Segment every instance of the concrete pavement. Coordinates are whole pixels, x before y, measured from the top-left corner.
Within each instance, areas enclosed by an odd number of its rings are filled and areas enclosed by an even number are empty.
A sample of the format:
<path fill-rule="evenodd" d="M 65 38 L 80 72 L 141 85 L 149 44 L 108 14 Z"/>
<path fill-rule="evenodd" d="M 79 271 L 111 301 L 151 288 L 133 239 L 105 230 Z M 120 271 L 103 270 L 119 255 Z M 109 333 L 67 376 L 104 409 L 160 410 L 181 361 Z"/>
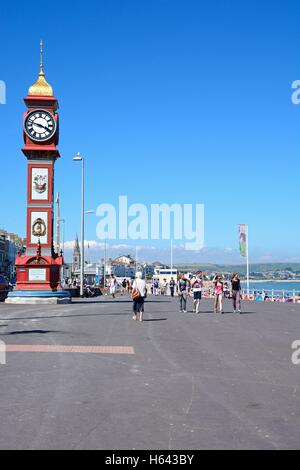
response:
<path fill-rule="evenodd" d="M 225 315 L 212 314 L 212 300 L 202 300 L 200 315 L 179 312 L 177 299 L 149 297 L 146 304 L 145 322 L 141 323 L 131 320 L 131 300 L 124 296 L 113 301 L 104 297 L 94 300 L 79 300 L 70 305 L 22 306 L 0 304 L 0 340 L 11 346 L 50 346 L 59 352 L 7 352 L 6 365 L 0 365 L 0 449 L 164 449 L 168 450 L 195 449 L 300 449 L 300 367 L 292 364 L 292 342 L 300 338 L 300 304 L 258 303 L 244 303 L 244 313 L 240 315 L 231 314 L 231 302 L 225 301 Z M 132 347 L 133 355 L 118 351 L 93 353 L 65 352 L 57 346 L 77 346 Z"/>

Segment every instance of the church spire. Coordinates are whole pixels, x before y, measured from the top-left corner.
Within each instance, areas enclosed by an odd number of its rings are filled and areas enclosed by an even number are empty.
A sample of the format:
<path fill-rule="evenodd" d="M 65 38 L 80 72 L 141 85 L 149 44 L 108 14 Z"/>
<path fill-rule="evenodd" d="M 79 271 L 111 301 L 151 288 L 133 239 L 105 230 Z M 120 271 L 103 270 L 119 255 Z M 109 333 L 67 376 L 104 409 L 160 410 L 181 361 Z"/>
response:
<path fill-rule="evenodd" d="M 78 238 L 78 234 L 76 234 L 75 244 L 74 247 L 74 251 L 76 251 L 80 252 L 80 250 Z"/>

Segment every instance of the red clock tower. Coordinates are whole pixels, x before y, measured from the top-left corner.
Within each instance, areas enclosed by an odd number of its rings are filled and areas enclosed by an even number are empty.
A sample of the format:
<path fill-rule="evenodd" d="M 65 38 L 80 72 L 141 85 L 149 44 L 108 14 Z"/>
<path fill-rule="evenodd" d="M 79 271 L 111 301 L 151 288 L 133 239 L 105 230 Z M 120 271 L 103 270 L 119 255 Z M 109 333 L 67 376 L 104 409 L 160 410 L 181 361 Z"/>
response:
<path fill-rule="evenodd" d="M 26 251 L 18 255 L 16 262 L 17 277 L 16 288 L 5 300 L 9 303 L 57 303 L 70 301 L 70 296 L 68 292 L 62 290 L 60 283 L 60 273 L 63 262 L 62 253 L 55 253 L 53 239 L 53 206 L 54 184 L 54 163 L 60 156 L 57 148 L 59 137 L 58 100 L 54 97 L 52 88 L 46 80 L 43 65 L 43 45 L 41 41 L 40 60 L 40 70 L 38 79 L 29 89 L 28 94 L 24 99 L 27 109 L 24 114 L 23 121 L 24 146 L 22 150 L 27 159 L 28 164 L 27 187 L 27 212 L 26 235 Z"/>

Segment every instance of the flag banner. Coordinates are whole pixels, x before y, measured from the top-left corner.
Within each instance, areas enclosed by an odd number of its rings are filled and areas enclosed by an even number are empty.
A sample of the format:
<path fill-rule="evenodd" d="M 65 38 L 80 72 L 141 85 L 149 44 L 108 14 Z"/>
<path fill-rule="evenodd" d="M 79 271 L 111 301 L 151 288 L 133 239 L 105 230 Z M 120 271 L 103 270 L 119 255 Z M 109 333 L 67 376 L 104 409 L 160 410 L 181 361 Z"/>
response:
<path fill-rule="evenodd" d="M 247 225 L 243 224 L 239 225 L 239 238 L 240 250 L 240 254 L 242 257 L 246 257 L 247 255 Z"/>

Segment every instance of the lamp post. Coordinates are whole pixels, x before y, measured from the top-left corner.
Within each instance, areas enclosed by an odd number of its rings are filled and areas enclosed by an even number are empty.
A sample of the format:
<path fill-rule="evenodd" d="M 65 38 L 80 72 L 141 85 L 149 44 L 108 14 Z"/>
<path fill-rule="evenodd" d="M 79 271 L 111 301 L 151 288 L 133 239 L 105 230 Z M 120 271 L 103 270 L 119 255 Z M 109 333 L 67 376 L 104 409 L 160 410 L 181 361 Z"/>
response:
<path fill-rule="evenodd" d="M 84 211 L 84 215 L 93 214 L 96 212 L 92 210 L 86 210 L 88 211 Z M 88 245 L 88 258 L 87 263 L 88 263 L 90 262 L 89 257 L 89 242 Z"/>
<path fill-rule="evenodd" d="M 84 157 L 80 155 L 79 151 L 73 158 L 73 161 L 81 161 L 82 163 L 82 195 L 81 222 L 81 277 L 80 292 L 80 296 L 83 297 L 84 272 Z"/>
<path fill-rule="evenodd" d="M 64 248 L 65 232 L 65 219 L 60 218 L 59 220 L 58 218 L 58 223 L 62 222 L 63 224 L 63 229 L 62 246 L 62 252 L 64 257 Z M 61 274 L 62 280 L 64 279 L 65 271 L 65 264 L 62 265 Z M 59 252 L 59 249 L 58 250 Z"/>
<path fill-rule="evenodd" d="M 104 247 L 104 264 L 103 281 L 103 287 L 105 290 L 106 284 L 106 238 L 105 236 Z"/>
<path fill-rule="evenodd" d="M 62 251 L 64 254 L 64 247 L 65 231 L 65 219 L 58 219 L 60 220 L 58 221 L 63 223 L 63 230 L 62 245 Z"/>
<path fill-rule="evenodd" d="M 171 277 L 173 274 L 173 240 L 171 237 L 171 248 L 170 246 L 171 254 Z"/>

